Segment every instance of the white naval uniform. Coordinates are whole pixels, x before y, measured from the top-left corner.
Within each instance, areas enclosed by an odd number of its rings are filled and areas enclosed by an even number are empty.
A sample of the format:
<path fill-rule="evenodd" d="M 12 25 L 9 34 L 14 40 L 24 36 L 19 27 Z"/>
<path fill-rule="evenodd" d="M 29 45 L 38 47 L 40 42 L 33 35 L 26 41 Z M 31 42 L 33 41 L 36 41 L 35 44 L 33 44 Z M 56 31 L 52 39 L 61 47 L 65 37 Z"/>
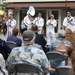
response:
<path fill-rule="evenodd" d="M 63 21 L 63 26 L 67 28 L 65 29 L 71 29 L 73 33 L 75 29 L 74 30 L 75 21 L 74 23 L 74 19 L 71 15 L 71 17 L 65 17 Z M 69 24 L 68 21 L 69 19 L 71 22 Z M 71 20 L 72 20 L 73 21 L 71 21 Z"/>
<path fill-rule="evenodd" d="M 24 22 L 27 27 L 27 29 L 31 29 L 32 24 L 32 20 L 34 19 L 30 18 L 29 20 L 28 16 L 29 15 L 25 16 L 24 21 Z"/>
<path fill-rule="evenodd" d="M 9 19 L 8 20 L 6 23 L 7 27 L 7 34 L 8 36 L 12 35 L 12 31 L 13 29 L 16 25 L 16 20 L 14 18 L 13 20 Z M 11 24 L 10 25 L 10 26 L 7 25 Z"/>
<path fill-rule="evenodd" d="M 47 28 L 47 45 L 50 45 L 51 43 L 51 37 L 52 35 L 52 40 L 55 41 L 56 40 L 55 33 L 55 29 L 53 29 L 57 26 L 57 22 L 54 18 L 53 20 L 51 19 L 49 20 L 48 20 L 46 24 L 48 25 Z M 50 21 L 52 25 L 49 25 Z"/>
<path fill-rule="evenodd" d="M 43 26 L 44 26 L 44 19 L 41 17 L 42 18 L 36 17 L 33 22 L 33 24 L 37 25 L 38 27 L 38 31 L 39 29 L 38 34 L 41 34 Z"/>

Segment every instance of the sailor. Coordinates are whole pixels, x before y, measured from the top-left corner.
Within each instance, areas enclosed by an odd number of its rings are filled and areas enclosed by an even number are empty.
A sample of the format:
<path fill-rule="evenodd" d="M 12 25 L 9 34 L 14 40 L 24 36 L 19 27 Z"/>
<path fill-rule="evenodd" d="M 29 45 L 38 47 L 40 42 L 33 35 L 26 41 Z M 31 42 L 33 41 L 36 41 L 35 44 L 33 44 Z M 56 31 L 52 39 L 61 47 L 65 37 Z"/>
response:
<path fill-rule="evenodd" d="M 64 28 L 67 29 L 67 28 L 72 30 L 73 33 L 75 29 L 74 28 L 75 22 L 74 21 L 74 17 L 72 17 L 70 12 L 67 12 L 67 17 L 64 18 L 63 23 Z"/>
<path fill-rule="evenodd" d="M 55 33 L 55 27 L 57 26 L 57 22 L 54 18 L 54 15 L 51 15 L 51 19 L 48 20 L 46 24 L 47 28 L 47 42 L 46 46 L 48 46 L 49 47 L 52 41 L 51 42 L 51 37 L 52 35 L 52 40 L 55 41 L 56 40 Z"/>
<path fill-rule="evenodd" d="M 33 24 L 37 25 L 38 27 L 38 31 L 39 29 L 38 34 L 40 34 L 42 33 L 42 31 L 44 24 L 44 19 L 42 18 L 42 14 L 43 13 L 39 12 L 37 17 L 33 20 Z"/>
<path fill-rule="evenodd" d="M 32 24 L 33 20 L 31 15 L 29 14 L 28 13 L 26 17 L 25 15 L 24 21 L 25 25 L 27 28 L 27 29 L 31 29 Z"/>
<path fill-rule="evenodd" d="M 33 20 L 32 16 L 36 15 L 35 14 L 35 10 L 33 6 L 30 6 L 28 12 L 27 10 L 27 14 L 24 18 L 24 22 L 27 28 L 28 29 L 26 30 L 31 29 L 32 24 Z"/>
<path fill-rule="evenodd" d="M 16 25 L 16 21 L 13 17 L 13 14 L 11 14 L 10 13 L 9 18 L 6 23 L 7 27 L 7 36 L 8 36 L 12 35 L 12 31 L 13 29 Z"/>

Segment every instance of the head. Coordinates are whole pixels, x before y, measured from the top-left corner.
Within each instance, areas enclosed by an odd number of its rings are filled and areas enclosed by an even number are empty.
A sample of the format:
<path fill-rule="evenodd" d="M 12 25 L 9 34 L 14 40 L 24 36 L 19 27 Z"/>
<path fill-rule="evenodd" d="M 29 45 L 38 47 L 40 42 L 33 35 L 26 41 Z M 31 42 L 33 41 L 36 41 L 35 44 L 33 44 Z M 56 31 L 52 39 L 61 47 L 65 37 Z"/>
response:
<path fill-rule="evenodd" d="M 38 17 L 42 17 L 42 13 L 40 11 L 38 14 Z"/>
<path fill-rule="evenodd" d="M 51 15 L 51 19 L 54 19 L 54 15 Z"/>
<path fill-rule="evenodd" d="M 66 34 L 65 30 L 59 30 L 58 33 L 58 38 L 65 38 Z"/>
<path fill-rule="evenodd" d="M 28 13 L 28 18 L 32 18 L 33 17 L 29 14 Z"/>
<path fill-rule="evenodd" d="M 71 16 L 71 12 L 67 12 L 67 17 L 70 17 Z"/>
<path fill-rule="evenodd" d="M 25 45 L 32 45 L 35 41 L 35 33 L 33 31 L 29 30 L 25 31 L 23 33 L 23 41 Z"/>
<path fill-rule="evenodd" d="M 66 35 L 65 39 L 71 42 L 73 47 L 74 45 L 75 47 L 75 38 L 73 33 L 70 29 L 66 29 Z"/>
<path fill-rule="evenodd" d="M 12 33 L 13 35 L 17 36 L 18 34 L 18 30 L 19 32 L 18 28 L 14 27 L 16 28 L 13 28 Z"/>
<path fill-rule="evenodd" d="M 8 18 L 9 16 L 9 19 L 13 19 L 13 14 L 9 14 Z"/>
<path fill-rule="evenodd" d="M 31 30 L 35 33 L 39 32 L 38 31 L 38 29 L 37 25 L 33 25 L 31 28 Z"/>

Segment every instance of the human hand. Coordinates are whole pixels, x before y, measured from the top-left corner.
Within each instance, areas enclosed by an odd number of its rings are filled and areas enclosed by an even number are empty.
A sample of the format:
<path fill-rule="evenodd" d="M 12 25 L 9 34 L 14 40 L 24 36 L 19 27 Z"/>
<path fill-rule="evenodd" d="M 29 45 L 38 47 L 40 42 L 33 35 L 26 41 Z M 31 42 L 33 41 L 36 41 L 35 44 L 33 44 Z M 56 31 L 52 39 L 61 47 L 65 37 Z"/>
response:
<path fill-rule="evenodd" d="M 52 26 L 52 23 L 50 21 L 49 24 L 50 25 Z"/>
<path fill-rule="evenodd" d="M 39 29 L 41 26 L 38 26 Z"/>
<path fill-rule="evenodd" d="M 68 24 L 69 23 L 72 21 L 68 20 Z"/>

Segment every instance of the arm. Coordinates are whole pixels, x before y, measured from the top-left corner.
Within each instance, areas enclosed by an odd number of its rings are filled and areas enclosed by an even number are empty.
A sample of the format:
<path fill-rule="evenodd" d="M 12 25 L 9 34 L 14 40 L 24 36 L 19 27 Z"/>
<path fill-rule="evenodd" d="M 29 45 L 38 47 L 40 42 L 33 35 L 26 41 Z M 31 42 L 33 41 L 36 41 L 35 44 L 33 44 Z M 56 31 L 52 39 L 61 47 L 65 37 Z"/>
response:
<path fill-rule="evenodd" d="M 44 46 L 45 46 L 47 42 L 46 41 L 43 36 L 41 36 L 42 42 Z"/>
<path fill-rule="evenodd" d="M 14 48 L 11 52 L 7 60 L 6 65 L 6 66 L 9 71 L 9 72 L 13 72 L 13 65 L 11 64 L 15 63 L 15 57 L 17 54 L 17 50 Z"/>
<path fill-rule="evenodd" d="M 4 40 L 3 45 L 4 49 L 9 53 L 11 52 L 11 48 L 9 47 L 5 41 Z"/>
<path fill-rule="evenodd" d="M 33 24 L 37 24 L 36 23 L 37 18 L 36 17 L 33 21 Z"/>
<path fill-rule="evenodd" d="M 67 21 L 65 17 L 63 21 L 63 26 L 66 27 Z"/>
<path fill-rule="evenodd" d="M 42 18 L 40 22 L 41 27 L 45 26 L 44 25 L 44 20 Z"/>
<path fill-rule="evenodd" d="M 2 54 L 0 52 L 0 67 L 5 68 L 5 61 Z"/>
<path fill-rule="evenodd" d="M 46 24 L 46 26 L 50 26 L 49 25 L 50 20 L 48 20 Z"/>
<path fill-rule="evenodd" d="M 70 23 L 73 25 L 75 25 L 75 19 Z"/>
<path fill-rule="evenodd" d="M 31 22 L 27 22 L 29 21 L 27 16 L 24 18 L 24 22 L 27 27 L 31 24 Z M 28 20 L 28 21 L 27 21 Z"/>
<path fill-rule="evenodd" d="M 42 67 L 43 69 L 45 74 L 47 74 L 49 71 L 50 66 L 50 62 L 48 61 L 47 57 L 43 51 L 41 49 L 42 53 L 41 57 L 42 59 Z"/>
<path fill-rule="evenodd" d="M 10 26 L 10 20 L 9 18 L 6 22 L 7 27 Z"/>
<path fill-rule="evenodd" d="M 11 27 L 15 27 L 16 25 L 16 20 L 13 20 L 11 23 Z"/>
<path fill-rule="evenodd" d="M 18 46 L 21 46 L 22 44 L 22 40 L 20 38 L 16 40 L 18 41 L 16 42 Z"/>
<path fill-rule="evenodd" d="M 57 22 L 56 19 L 52 25 L 54 27 L 55 27 L 57 26 Z"/>

